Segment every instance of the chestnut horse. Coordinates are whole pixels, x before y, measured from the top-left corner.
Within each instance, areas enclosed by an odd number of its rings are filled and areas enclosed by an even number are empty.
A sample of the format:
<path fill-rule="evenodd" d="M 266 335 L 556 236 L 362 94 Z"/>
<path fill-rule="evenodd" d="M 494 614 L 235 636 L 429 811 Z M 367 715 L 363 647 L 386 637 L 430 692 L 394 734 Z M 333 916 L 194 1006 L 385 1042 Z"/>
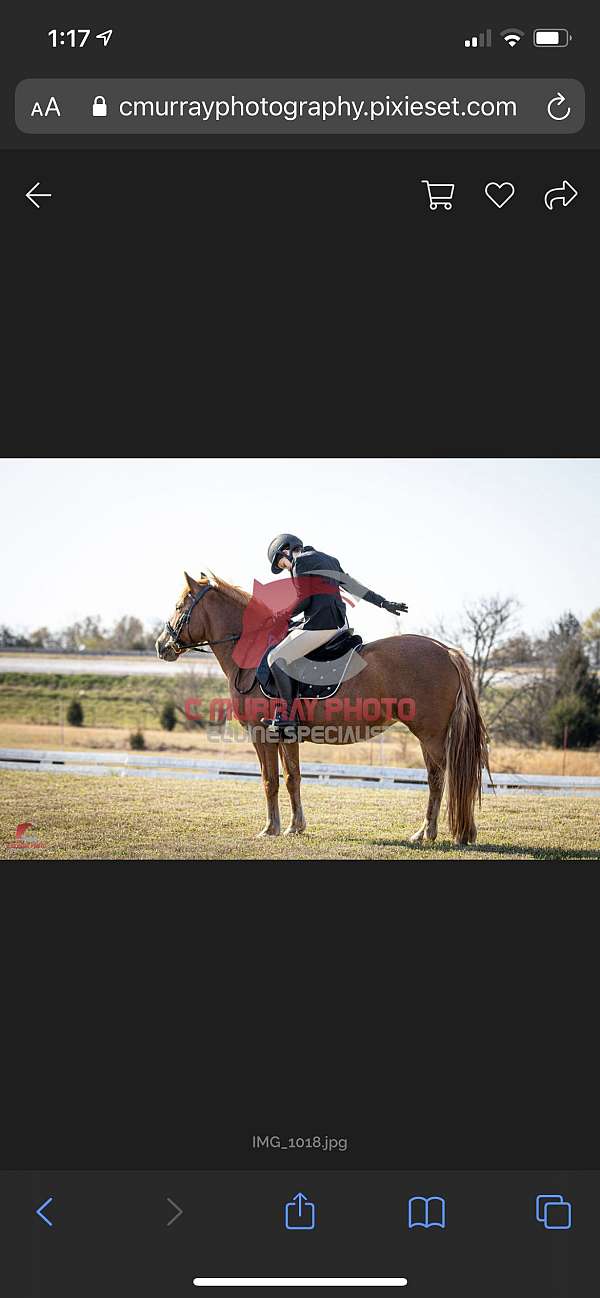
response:
<path fill-rule="evenodd" d="M 447 779 L 449 827 L 455 843 L 463 845 L 477 841 L 474 811 L 476 796 L 481 804 L 481 767 L 488 767 L 487 735 L 473 686 L 469 666 L 461 651 L 424 635 L 394 635 L 363 645 L 358 652 L 365 664 L 359 675 L 342 682 L 335 696 L 340 704 L 347 698 L 351 707 L 356 708 L 356 680 L 360 681 L 360 698 L 386 702 L 387 714 L 377 723 L 380 730 L 402 719 L 420 743 L 428 774 L 429 798 L 424 822 L 410 839 L 413 843 L 436 840 L 441 799 Z M 249 668 L 241 671 L 234 658 L 234 646 L 242 635 L 244 611 L 251 598 L 247 592 L 218 578 L 210 570 L 198 581 L 185 574 L 186 584 L 172 614 L 155 643 L 159 658 L 173 662 L 185 651 L 204 645 L 210 646 L 228 680 L 234 714 L 248 716 L 247 699 L 262 699 L 266 713 L 268 703 Z M 267 805 L 267 823 L 258 836 L 280 834 L 279 801 L 279 755 L 291 804 L 292 818 L 286 834 L 302 833 L 306 826 L 300 793 L 301 778 L 298 742 L 268 742 L 265 727 L 255 724 L 248 727 L 260 764 Z M 331 714 L 324 700 L 311 703 L 310 720 L 317 742 L 344 743 L 371 737 L 372 723 L 358 720 L 351 725 L 330 726 Z M 414 699 L 414 714 L 410 719 L 398 711 L 400 701 Z"/>

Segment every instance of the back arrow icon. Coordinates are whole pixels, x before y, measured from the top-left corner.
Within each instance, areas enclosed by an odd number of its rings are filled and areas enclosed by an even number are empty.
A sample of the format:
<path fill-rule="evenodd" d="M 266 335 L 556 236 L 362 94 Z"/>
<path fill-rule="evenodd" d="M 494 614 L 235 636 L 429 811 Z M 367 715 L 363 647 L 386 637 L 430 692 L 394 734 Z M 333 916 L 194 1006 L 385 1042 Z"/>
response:
<path fill-rule="evenodd" d="M 49 1227 L 53 1227 L 53 1222 L 44 1214 L 44 1210 L 53 1202 L 53 1196 L 51 1196 L 41 1205 L 35 1210 L 36 1213 L 45 1224 Z"/>
<path fill-rule="evenodd" d="M 38 181 L 34 183 L 34 184 L 26 194 L 26 198 L 35 206 L 39 209 L 40 205 L 37 199 L 40 198 L 51 197 L 52 195 L 48 193 L 37 192 L 40 182 Z"/>
<path fill-rule="evenodd" d="M 572 184 L 568 181 L 564 180 L 561 187 L 551 189 L 546 192 L 544 201 L 547 208 L 551 211 L 555 203 L 566 207 L 578 196 L 578 192 Z"/>
<path fill-rule="evenodd" d="M 179 1218 L 183 1214 L 183 1210 L 170 1197 L 167 1197 L 167 1202 L 171 1204 L 176 1210 L 175 1214 L 167 1223 L 167 1227 L 172 1226 Z"/>

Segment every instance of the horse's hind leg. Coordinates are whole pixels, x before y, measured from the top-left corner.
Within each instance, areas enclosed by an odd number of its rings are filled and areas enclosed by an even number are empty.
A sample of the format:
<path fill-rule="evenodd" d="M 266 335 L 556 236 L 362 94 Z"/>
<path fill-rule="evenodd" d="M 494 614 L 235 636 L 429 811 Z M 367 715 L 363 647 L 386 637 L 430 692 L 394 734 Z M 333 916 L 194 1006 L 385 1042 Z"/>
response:
<path fill-rule="evenodd" d="M 278 745 L 271 743 L 252 738 L 260 762 L 264 793 L 267 801 L 267 822 L 257 837 L 280 835 L 279 800 L 279 774 Z"/>
<path fill-rule="evenodd" d="M 286 788 L 290 799 L 292 812 L 292 820 L 284 832 L 288 834 L 302 833 L 306 827 L 306 822 L 300 796 L 301 777 L 300 770 L 299 742 L 282 742 L 279 747 L 284 773 Z"/>
<path fill-rule="evenodd" d="M 416 843 L 423 841 L 432 842 L 436 840 L 439 813 L 443 793 L 445 777 L 445 760 L 444 747 L 442 742 L 431 743 L 427 749 L 421 741 L 421 746 L 428 774 L 429 794 L 428 804 L 425 819 L 420 829 L 411 837 L 410 841 Z"/>

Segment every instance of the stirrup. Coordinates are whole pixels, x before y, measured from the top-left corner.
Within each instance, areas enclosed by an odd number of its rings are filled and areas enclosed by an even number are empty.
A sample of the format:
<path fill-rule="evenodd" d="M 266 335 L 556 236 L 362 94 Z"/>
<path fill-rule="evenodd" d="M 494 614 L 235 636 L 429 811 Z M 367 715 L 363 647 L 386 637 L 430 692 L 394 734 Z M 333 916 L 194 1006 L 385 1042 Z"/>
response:
<path fill-rule="evenodd" d="M 284 741 L 295 741 L 298 737 L 298 722 L 296 718 L 290 719 L 285 719 L 277 715 L 268 720 L 267 728 L 272 734 L 276 734 Z"/>

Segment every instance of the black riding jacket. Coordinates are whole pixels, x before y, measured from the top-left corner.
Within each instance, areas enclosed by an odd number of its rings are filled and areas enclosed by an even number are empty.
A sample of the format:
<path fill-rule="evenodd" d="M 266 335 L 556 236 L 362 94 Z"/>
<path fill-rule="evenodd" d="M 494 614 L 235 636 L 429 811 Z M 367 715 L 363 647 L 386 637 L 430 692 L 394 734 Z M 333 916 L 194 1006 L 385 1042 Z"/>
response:
<path fill-rule="evenodd" d="M 300 554 L 293 562 L 291 573 L 292 579 L 314 575 L 331 584 L 331 594 L 321 593 L 312 594 L 300 599 L 292 614 L 304 613 L 304 630 L 338 629 L 347 626 L 346 607 L 340 593 L 340 587 L 352 594 L 378 606 L 383 606 L 384 598 L 370 590 L 344 572 L 337 558 L 315 550 L 312 546 L 305 546 Z"/>

